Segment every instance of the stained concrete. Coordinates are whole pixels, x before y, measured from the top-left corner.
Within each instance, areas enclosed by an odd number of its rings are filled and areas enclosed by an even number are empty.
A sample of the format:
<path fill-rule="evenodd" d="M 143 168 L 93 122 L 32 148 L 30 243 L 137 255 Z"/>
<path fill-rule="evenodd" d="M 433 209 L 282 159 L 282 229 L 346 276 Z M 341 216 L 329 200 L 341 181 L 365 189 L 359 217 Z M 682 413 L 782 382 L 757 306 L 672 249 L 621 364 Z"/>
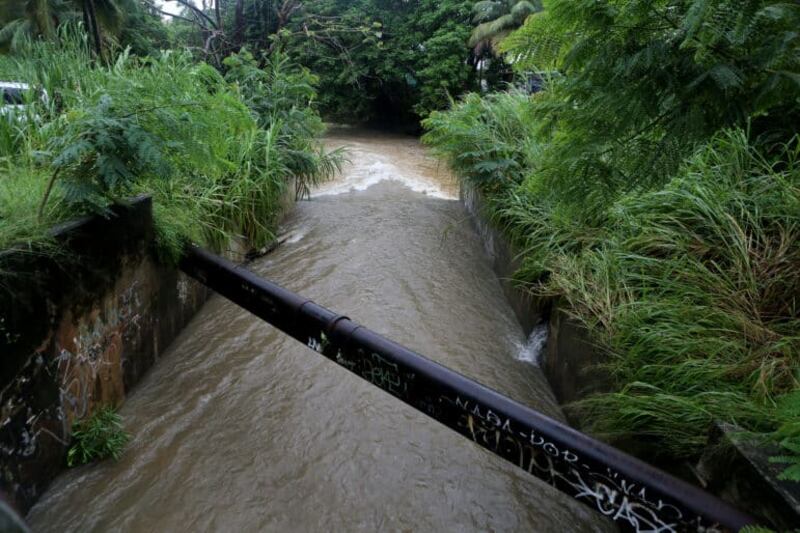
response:
<path fill-rule="evenodd" d="M 151 198 L 139 197 L 126 206 L 115 207 L 109 217 L 88 217 L 53 230 L 59 251 L 57 255 L 37 255 L 21 249 L 11 249 L 2 253 L 3 268 L 14 276 L 7 275 L 0 296 L 0 354 L 0 490 L 6 493 L 11 503 L 23 513 L 32 506 L 57 474 L 63 469 L 73 421 L 92 415 L 99 406 L 120 404 L 205 301 L 210 291 L 173 268 L 158 262 L 153 253 L 154 233 Z"/>

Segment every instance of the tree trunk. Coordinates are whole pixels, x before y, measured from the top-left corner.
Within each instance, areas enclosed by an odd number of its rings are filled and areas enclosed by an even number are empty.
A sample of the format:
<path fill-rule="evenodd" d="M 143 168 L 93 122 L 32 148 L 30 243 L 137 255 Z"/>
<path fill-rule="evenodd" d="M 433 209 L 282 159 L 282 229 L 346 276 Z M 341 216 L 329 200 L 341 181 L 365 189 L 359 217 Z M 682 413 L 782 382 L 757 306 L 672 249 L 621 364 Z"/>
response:
<path fill-rule="evenodd" d="M 82 5 L 82 12 L 84 27 L 88 35 L 91 35 L 92 32 L 88 13 L 88 7 L 85 0 Z M 92 55 L 93 49 L 91 42 L 91 38 L 87 41 L 88 45 L 88 51 Z"/>
<path fill-rule="evenodd" d="M 94 42 L 94 48 L 96 55 L 98 58 L 102 57 L 103 45 L 101 34 L 98 26 L 94 0 L 85 0 L 84 7 L 84 20 L 88 26 L 86 30 L 90 32 Z"/>
<path fill-rule="evenodd" d="M 245 32 L 244 9 L 244 4 L 243 0 L 237 0 L 235 8 L 234 35 L 234 45 L 237 52 L 241 49 L 244 43 Z"/>

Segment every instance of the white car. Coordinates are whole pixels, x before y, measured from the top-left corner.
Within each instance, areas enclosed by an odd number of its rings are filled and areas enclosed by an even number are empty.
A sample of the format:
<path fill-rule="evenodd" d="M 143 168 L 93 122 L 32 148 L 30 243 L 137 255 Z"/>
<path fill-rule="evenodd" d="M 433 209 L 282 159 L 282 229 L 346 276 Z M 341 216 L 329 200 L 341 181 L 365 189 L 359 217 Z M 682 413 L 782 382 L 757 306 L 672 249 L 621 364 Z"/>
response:
<path fill-rule="evenodd" d="M 25 111 L 28 106 L 26 103 L 26 93 L 31 90 L 30 84 L 24 83 L 0 81 L 0 116 L 5 116 L 22 118 L 26 115 Z M 46 104 L 48 101 L 48 96 L 45 90 L 38 90 L 37 94 L 40 101 Z"/>

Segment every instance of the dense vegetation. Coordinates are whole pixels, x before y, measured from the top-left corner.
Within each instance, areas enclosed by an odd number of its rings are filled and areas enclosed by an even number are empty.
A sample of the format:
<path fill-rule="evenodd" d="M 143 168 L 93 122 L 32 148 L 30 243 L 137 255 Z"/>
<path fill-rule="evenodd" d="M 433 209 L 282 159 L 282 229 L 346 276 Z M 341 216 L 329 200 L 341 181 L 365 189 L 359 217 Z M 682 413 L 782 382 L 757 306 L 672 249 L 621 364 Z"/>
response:
<path fill-rule="evenodd" d="M 41 240 L 52 223 L 86 212 L 104 212 L 109 204 L 141 192 L 154 195 L 160 251 L 174 260 L 188 239 L 221 250 L 234 237 L 244 236 L 254 248 L 270 241 L 282 193 L 294 179 L 300 188 L 333 174 L 342 156 L 322 152 L 315 141 L 324 124 L 310 105 L 315 98 L 315 79 L 308 71 L 297 67 L 279 52 L 266 59 L 262 69 L 247 51 L 227 58 L 225 75 L 208 64 L 197 63 L 188 52 L 174 51 L 139 58 L 122 52 L 109 66 L 94 63 L 81 37 L 62 32 L 62 43 L 32 42 L 12 56 L 0 57 L 0 79 L 26 80 L 53 95 L 45 102 L 31 91 L 31 105 L 19 116 L 0 119 L 0 246 Z"/>
<path fill-rule="evenodd" d="M 256 57 L 244 47 L 226 49 L 224 55 L 199 54 L 180 44 L 173 50 L 158 50 L 180 40 L 177 30 L 153 16 L 152 9 L 133 1 L 13 2 L 0 3 L 0 43 L 7 53 L 0 56 L 0 81 L 26 82 L 31 87 L 23 93 L 22 106 L 0 107 L 0 250 L 12 248 L 18 253 L 59 254 L 49 231 L 56 223 L 87 213 L 111 216 L 110 206 L 142 193 L 153 195 L 157 251 L 164 261 L 175 262 L 189 241 L 222 251 L 236 240 L 258 250 L 270 241 L 289 194 L 307 196 L 309 187 L 334 175 L 342 160 L 342 152 L 325 153 L 318 140 L 325 127 L 315 107 L 317 78 L 276 49 Z M 67 460 L 70 466 L 108 457 L 118 457 L 127 441 L 118 416 L 110 408 L 101 408 L 88 419 L 75 422 Z M 13 293 L 15 277 L 28 274 L 3 268 L 12 255 L 0 257 L 0 287 Z"/>
<path fill-rule="evenodd" d="M 426 122 L 427 140 L 467 182 L 487 196 L 489 213 L 523 253 L 524 265 L 516 277 L 532 291 L 556 299 L 590 330 L 599 348 L 607 352 L 614 389 L 572 406 L 587 429 L 652 460 L 695 459 L 704 448 L 713 422 L 733 423 L 750 432 L 770 435 L 790 452 L 800 451 L 800 428 L 797 424 L 800 372 L 800 147 L 797 128 L 800 118 L 800 20 L 799 4 L 764 0 L 723 1 L 719 0 L 610 1 L 552 0 L 499 45 L 521 78 L 536 73 L 548 78 L 547 91 L 531 96 L 515 92 L 466 96 L 449 111 L 433 113 Z M 786 474 L 798 478 L 796 466 Z"/>
<path fill-rule="evenodd" d="M 447 107 L 449 96 L 477 89 L 481 78 L 490 85 L 496 83 L 502 73 L 503 62 L 480 63 L 480 59 L 490 56 L 491 52 L 480 47 L 473 50 L 468 46 L 474 17 L 503 16 L 503 10 L 475 13 L 473 0 L 415 0 L 399 2 L 384 0 L 241 0 L 226 2 L 213 0 L 205 11 L 187 7 L 181 17 L 171 25 L 173 33 L 213 65 L 231 51 L 246 47 L 257 54 L 281 49 L 312 71 L 320 80 L 320 111 L 330 120 L 357 123 L 371 121 L 402 123 L 416 123 L 432 110 Z"/>
<path fill-rule="evenodd" d="M 298 17 L 289 26 L 293 34 L 287 36 L 287 47 L 304 64 L 321 77 L 321 101 L 323 112 L 335 119 L 355 122 L 372 119 L 387 121 L 416 121 L 430 112 L 447 106 L 449 95 L 477 88 L 477 75 L 466 46 L 471 30 L 471 7 L 473 2 L 460 0 L 422 0 L 410 2 L 394 2 L 383 0 L 324 0 L 306 3 L 303 17 Z M 323 23 L 309 29 L 309 17 L 311 21 L 336 19 L 336 27 Z M 306 32 L 314 32 L 311 39 Z"/>

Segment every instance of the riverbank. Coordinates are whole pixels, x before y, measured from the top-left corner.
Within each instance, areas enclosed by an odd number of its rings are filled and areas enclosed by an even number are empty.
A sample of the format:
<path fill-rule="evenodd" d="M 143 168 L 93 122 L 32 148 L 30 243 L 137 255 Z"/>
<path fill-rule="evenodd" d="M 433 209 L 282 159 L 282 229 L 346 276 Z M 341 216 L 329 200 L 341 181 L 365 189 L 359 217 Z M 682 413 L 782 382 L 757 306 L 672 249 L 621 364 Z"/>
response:
<path fill-rule="evenodd" d="M 36 255 L 13 249 L 2 252 L 2 259 L 14 274 L 14 286 L 0 295 L 4 355 L 0 364 L 0 405 L 4 405 L 0 418 L 0 487 L 16 508 L 24 513 L 35 504 L 53 480 L 67 467 L 66 457 L 76 423 L 90 418 L 102 408 L 119 408 L 209 298 L 212 292 L 160 258 L 152 197 L 142 196 L 113 207 L 110 218 L 91 215 L 54 228 L 52 236 L 57 255 Z M 244 261 L 252 248 L 240 238 L 226 245 L 223 253 L 234 261 Z M 295 190 L 288 186 L 279 200 L 277 219 L 282 219 L 294 208 Z"/>
<path fill-rule="evenodd" d="M 585 430 L 657 465 L 693 465 L 708 449 L 720 449 L 713 440 L 720 425 L 772 445 L 774 465 L 785 483 L 800 483 L 800 424 L 800 314 L 797 302 L 800 291 L 800 189 L 797 84 L 793 81 L 798 70 L 797 7 L 769 1 L 755 6 L 747 17 L 723 2 L 659 5 L 641 1 L 588 7 L 564 0 L 552 0 L 497 46 L 521 82 L 538 72 L 544 83 L 534 95 L 520 90 L 466 95 L 445 112 L 434 112 L 425 122 L 427 140 L 464 180 L 485 195 L 487 216 L 520 253 L 520 266 L 514 277 L 521 287 L 541 298 L 550 298 L 589 332 L 592 344 L 604 354 L 603 370 L 610 378 L 609 390 L 580 399 L 569 408 Z M 786 47 L 775 47 L 776 35 L 786 39 Z"/>
<path fill-rule="evenodd" d="M 483 194 L 471 185 L 462 181 L 460 187 L 460 197 L 470 215 L 471 220 L 482 239 L 504 293 L 528 339 L 529 361 L 541 368 L 555 396 L 562 406 L 585 398 L 595 392 L 607 392 L 611 387 L 610 378 L 600 366 L 606 362 L 606 354 L 595 345 L 587 328 L 572 316 L 567 308 L 555 298 L 536 294 L 526 290 L 514 281 L 514 275 L 522 266 L 521 253 L 490 220 L 490 212 Z M 576 426 L 580 421 L 571 416 L 571 422 Z"/>
<path fill-rule="evenodd" d="M 528 338 L 529 352 L 534 356 L 530 361 L 540 367 L 560 404 L 568 408 L 574 402 L 613 390 L 613 381 L 606 369 L 608 354 L 597 345 L 587 327 L 566 308 L 567 303 L 551 296 L 536 295 L 512 279 L 519 267 L 522 254 L 487 218 L 487 208 L 481 193 L 462 181 L 461 197 L 484 243 L 504 292 Z M 759 436 L 742 435 L 741 428 L 728 424 L 717 424 L 710 430 L 709 445 L 693 463 L 688 461 L 678 464 L 662 464 L 658 466 L 722 498 L 740 509 L 749 509 L 754 516 L 781 529 L 791 527 L 800 517 L 800 492 L 796 484 L 782 479 L 782 467 L 772 462 L 770 457 L 782 453 L 779 448 Z M 573 426 L 581 426 L 580 414 L 566 410 Z"/>
<path fill-rule="evenodd" d="M 38 500 L 53 479 L 66 467 L 66 456 L 75 422 L 89 418 L 102 407 L 119 407 L 140 380 L 157 361 L 209 295 L 209 291 L 173 268 L 158 261 L 155 252 L 155 231 L 151 197 L 133 199 L 128 206 L 113 207 L 114 218 L 90 217 L 70 223 L 53 233 L 59 256 L 31 255 L 8 250 L 3 252 L 5 263 L 14 269 L 14 285 L 0 295 L 0 310 L 4 334 L 0 377 L 0 451 L 1 487 L 19 511 L 25 512 Z"/>
<path fill-rule="evenodd" d="M 432 115 L 427 140 L 458 173 L 466 188 L 479 192 L 483 199 L 481 214 L 514 251 L 502 253 L 515 259 L 506 269 L 522 291 L 539 306 L 533 317 L 551 308 L 560 311 L 549 324 L 559 334 L 542 367 L 556 366 L 553 384 L 579 427 L 655 464 L 701 484 L 713 481 L 697 462 L 728 464 L 739 451 L 730 439 L 771 442 L 760 455 L 758 469 L 774 480 L 773 490 L 792 492 L 791 471 L 770 463 L 768 457 L 790 453 L 797 391 L 798 317 L 792 303 L 800 286 L 796 265 L 800 258 L 797 235 L 799 206 L 796 192 L 800 177 L 793 162 L 797 143 L 775 148 L 767 162 L 743 131 L 724 131 L 695 152 L 664 187 L 627 195 L 587 217 L 591 204 L 580 208 L 564 190 L 543 188 L 536 171 L 544 145 L 530 119 L 544 100 L 513 92 L 482 97 L 472 95 L 449 112 Z M 571 325 L 580 355 L 573 366 L 558 353 L 563 325 Z M 764 509 L 743 499 L 755 515 Z M 728 459 L 707 459 L 711 450 Z M 796 506 L 788 502 L 791 517 L 797 515 Z"/>
<path fill-rule="evenodd" d="M 107 215 L 109 207 L 139 193 L 153 196 L 157 252 L 163 261 L 175 263 L 186 243 L 193 242 L 220 251 L 233 239 L 244 239 L 256 250 L 272 241 L 284 191 L 291 186 L 300 197 L 310 185 L 329 179 L 339 168 L 343 155 L 321 152 L 317 138 L 325 128 L 312 104 L 315 94 L 313 76 L 277 53 L 262 68 L 248 52 L 228 57 L 225 73 L 196 61 L 188 52 L 167 52 L 143 59 L 123 53 L 111 67 L 94 61 L 84 44 L 67 36 L 59 43 L 31 42 L 11 56 L 0 56 L 0 79 L 23 79 L 53 96 L 30 101 L 19 120 L 0 120 L 0 248 L 27 248 L 37 254 L 56 254 L 49 232 L 54 225 L 87 214 Z M 12 273 L 0 263 L 0 277 Z"/>

